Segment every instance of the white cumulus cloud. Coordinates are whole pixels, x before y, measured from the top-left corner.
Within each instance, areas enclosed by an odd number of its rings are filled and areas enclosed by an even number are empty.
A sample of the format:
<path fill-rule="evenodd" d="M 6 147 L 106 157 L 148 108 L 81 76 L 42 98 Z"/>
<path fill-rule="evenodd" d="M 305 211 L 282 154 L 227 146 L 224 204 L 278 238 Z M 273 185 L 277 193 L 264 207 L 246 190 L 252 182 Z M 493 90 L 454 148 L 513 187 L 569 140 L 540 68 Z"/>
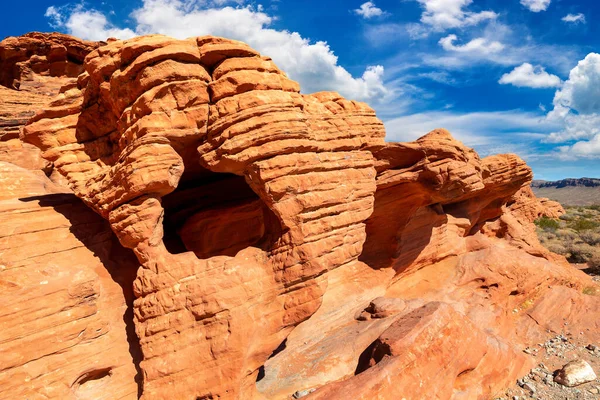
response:
<path fill-rule="evenodd" d="M 136 35 L 130 28 L 121 29 L 116 27 L 109 22 L 105 15 L 95 10 L 85 10 L 81 4 L 74 7 L 65 6 L 61 7 L 49 6 L 46 11 L 45 16 L 51 20 L 50 24 L 53 28 L 66 30 L 71 34 L 75 36 L 94 41 L 105 40 L 110 37 L 117 37 L 123 39 L 127 39 Z"/>
<path fill-rule="evenodd" d="M 487 54 L 500 52 L 504 48 L 503 44 L 497 41 L 492 41 L 485 38 L 476 38 L 463 45 L 455 45 L 454 42 L 459 38 L 454 34 L 452 34 L 440 39 L 439 43 L 444 50 L 463 53 Z"/>
<path fill-rule="evenodd" d="M 460 28 L 468 26 L 476 25 L 483 21 L 497 18 L 498 14 L 491 11 L 483 11 L 476 13 L 464 9 L 474 1 L 470 0 L 417 0 L 424 9 L 420 19 L 422 23 L 431 27 L 436 31 L 442 31 L 453 28 Z"/>
<path fill-rule="evenodd" d="M 576 14 L 568 14 L 564 17 L 562 19 L 564 22 L 576 24 L 581 23 L 585 24 L 586 23 L 586 19 L 584 14 L 580 13 Z"/>
<path fill-rule="evenodd" d="M 362 4 L 359 9 L 355 9 L 354 12 L 358 15 L 362 16 L 363 18 L 368 19 L 375 17 L 380 17 L 386 14 L 381 8 L 376 7 L 375 3 L 369 1 Z"/>
<path fill-rule="evenodd" d="M 590 53 L 582 60 L 578 62 L 577 66 L 572 69 L 567 80 L 561 90 L 557 91 L 553 101 L 555 107 L 553 114 L 563 114 L 571 110 L 575 111 L 579 114 L 593 114 L 600 113 L 600 54 L 596 53 Z"/>
<path fill-rule="evenodd" d="M 521 0 L 520 3 L 531 11 L 533 12 L 537 12 L 544 11 L 547 9 L 551 2 L 551 0 Z"/>
<path fill-rule="evenodd" d="M 561 85 L 561 81 L 559 77 L 549 73 L 541 66 L 534 66 L 528 63 L 524 63 L 521 65 L 516 67 L 510 72 L 503 75 L 499 81 L 500 84 L 510 84 L 518 87 L 541 88 L 547 88 L 558 87 Z"/>
<path fill-rule="evenodd" d="M 46 13 L 47 17 L 61 28 L 71 34 L 87 39 L 96 40 L 114 36 L 122 39 L 137 35 L 158 33 L 182 39 L 193 36 L 210 35 L 220 36 L 243 41 L 264 54 L 272 57 L 276 64 L 293 79 L 300 82 L 303 92 L 307 93 L 324 90 L 334 90 L 349 98 L 366 101 L 379 102 L 391 93 L 383 83 L 384 67 L 377 65 L 367 67 L 361 77 L 354 77 L 344 68 L 338 64 L 338 58 L 325 41 L 312 42 L 298 33 L 270 28 L 274 18 L 266 13 L 261 7 L 242 6 L 232 7 L 219 7 L 227 2 L 223 0 L 214 1 L 207 5 L 203 0 L 143 0 L 142 5 L 131 13 L 133 28 L 120 28 L 110 24 L 104 14 L 92 9 L 87 10 L 80 6 L 71 9 L 50 7 Z"/>
<path fill-rule="evenodd" d="M 556 143 L 577 141 L 575 143 L 561 147 L 560 154 L 566 158 L 575 158 L 579 157 L 590 158 L 600 158 L 600 54 L 590 53 L 571 70 L 569 78 L 555 94 L 553 102 L 554 108 L 546 117 L 551 121 L 562 121 L 563 129 L 552 133 L 546 138 L 545 142 Z"/>

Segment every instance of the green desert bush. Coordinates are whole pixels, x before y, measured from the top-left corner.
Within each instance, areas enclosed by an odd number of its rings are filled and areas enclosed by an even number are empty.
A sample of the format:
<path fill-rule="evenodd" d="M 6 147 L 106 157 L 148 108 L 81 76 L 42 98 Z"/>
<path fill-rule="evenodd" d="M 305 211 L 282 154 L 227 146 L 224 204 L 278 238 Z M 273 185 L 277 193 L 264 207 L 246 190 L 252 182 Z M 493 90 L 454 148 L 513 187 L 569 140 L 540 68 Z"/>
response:
<path fill-rule="evenodd" d="M 585 218 L 580 218 L 571 222 L 569 225 L 569 227 L 579 232 L 586 230 L 590 230 L 593 229 L 600 227 L 600 223 L 597 222 L 593 220 Z"/>
<path fill-rule="evenodd" d="M 560 228 L 560 224 L 557 220 L 546 217 L 543 217 L 536 220 L 535 223 L 538 227 L 545 231 L 555 231 Z"/>

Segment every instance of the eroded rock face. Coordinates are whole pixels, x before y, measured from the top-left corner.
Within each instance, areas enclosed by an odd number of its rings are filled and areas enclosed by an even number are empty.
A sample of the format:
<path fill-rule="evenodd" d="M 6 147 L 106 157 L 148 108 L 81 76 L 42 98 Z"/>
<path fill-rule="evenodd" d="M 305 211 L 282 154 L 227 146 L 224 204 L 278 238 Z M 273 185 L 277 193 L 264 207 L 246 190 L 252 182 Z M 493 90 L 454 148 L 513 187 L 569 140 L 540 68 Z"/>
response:
<path fill-rule="evenodd" d="M 46 399 L 50 398 L 73 399 L 91 399 L 136 398 L 140 389 L 141 375 L 135 368 L 140 356 L 132 322 L 131 307 L 133 296 L 131 288 L 138 264 L 133 254 L 116 241 L 107 223 L 71 194 L 49 180 L 42 171 L 32 171 L 0 161 L 0 218 L 2 230 L 0 237 L 0 341 L 0 398 Z"/>
<path fill-rule="evenodd" d="M 137 368 L 141 355 L 133 324 L 133 295 L 132 286 L 139 264 L 133 253 L 119 244 L 106 221 L 89 209 L 60 181 L 65 179 L 52 173 L 52 164 L 42 158 L 39 148 L 18 140 L 22 126 L 58 92 L 60 82 L 67 83 L 69 78 L 58 73 L 50 79 L 40 78 L 37 82 L 43 90 L 39 91 L 32 85 L 21 85 L 21 91 L 0 86 L 0 302 L 0 399 L 96 399 L 137 398 L 141 390 L 141 373 Z M 0 76 L 4 79 L 16 70 L 25 71 L 29 60 L 41 56 L 40 49 L 55 45 L 34 35 L 0 41 Z M 36 70 L 26 79 L 43 77 L 44 70 Z M 45 37 L 67 37 L 63 35 L 41 35 Z M 68 43 L 82 42 L 69 37 Z M 23 68 L 15 68 L 22 61 Z"/>
<path fill-rule="evenodd" d="M 144 399 L 287 399 L 295 393 L 307 393 L 309 398 L 419 399 L 424 398 L 488 398 L 529 369 L 533 360 L 521 351 L 521 346 L 541 341 L 547 331 L 572 330 L 578 333 L 586 321 L 600 321 L 599 297 L 584 295 L 594 283 L 540 246 L 531 220 L 552 212 L 528 190 L 532 170 L 515 154 L 482 158 L 440 128 L 411 143 L 384 143 L 384 127 L 370 107 L 329 92 L 306 95 L 273 62 L 242 43 L 212 36 L 178 40 L 156 35 L 109 43 L 88 53 L 76 84 L 64 86 L 51 104 L 32 118 L 22 133 L 25 141 L 38 147 L 78 198 L 107 221 L 122 246 L 132 249 L 140 266 L 133 287 L 135 297 L 133 322 L 142 352 L 143 394 Z M 564 313 L 551 306 L 557 302 L 573 306 Z M 591 339 L 600 329 L 585 330 Z"/>
<path fill-rule="evenodd" d="M 84 41 L 71 36 L 57 33 L 45 33 L 33 32 L 17 37 L 8 37 L 0 42 L 0 161 L 8 162 L 33 171 L 43 170 L 46 175 L 52 176 L 52 164 L 41 157 L 41 153 L 37 147 L 18 140 L 24 124 L 38 111 L 44 108 L 61 89 L 75 83 L 77 78 L 83 71 L 83 61 L 86 55 L 104 43 Z M 63 179 L 56 174 L 51 177 L 57 184 Z"/>
<path fill-rule="evenodd" d="M 157 35 L 107 45 L 89 54 L 77 86 L 61 94 L 46 111 L 36 115 L 25 130 L 25 140 L 40 147 L 59 172 L 65 176 L 76 195 L 109 221 L 123 245 L 133 249 L 142 265 L 136 284 L 135 322 L 144 357 L 144 394 L 149 398 L 252 397 L 260 367 L 294 327 L 318 310 L 327 283 L 319 277 L 330 270 L 357 263 L 365 237 L 364 221 L 371 213 L 376 189 L 374 159 L 368 148 L 383 144 L 383 125 L 367 105 L 346 100 L 333 93 L 306 95 L 270 61 L 242 43 L 209 37 L 179 41 Z M 167 249 L 162 237 L 178 235 L 187 252 L 175 255 Z M 233 178 L 242 187 L 229 198 L 220 194 L 219 180 Z M 161 206 L 168 201 L 179 205 L 174 212 Z M 163 231 L 163 221 L 169 222 L 176 233 Z M 200 196 L 187 201 L 192 191 Z M 226 248 L 227 238 L 236 251 Z"/>
<path fill-rule="evenodd" d="M 50 33 L 32 32 L 18 37 L 9 37 L 0 42 L 0 85 L 10 88 L 42 95 L 55 95 L 64 84 L 68 83 L 83 72 L 83 60 L 87 54 L 104 43 L 85 41 L 72 36 L 59 33 Z"/>

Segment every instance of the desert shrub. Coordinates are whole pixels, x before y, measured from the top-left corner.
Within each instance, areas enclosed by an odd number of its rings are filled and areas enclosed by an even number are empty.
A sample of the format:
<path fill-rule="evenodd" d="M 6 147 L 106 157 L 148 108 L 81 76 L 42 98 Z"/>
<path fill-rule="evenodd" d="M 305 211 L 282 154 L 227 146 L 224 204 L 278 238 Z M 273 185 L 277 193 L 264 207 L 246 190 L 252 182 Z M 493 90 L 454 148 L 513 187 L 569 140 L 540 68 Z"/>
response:
<path fill-rule="evenodd" d="M 577 218 L 573 215 L 569 213 L 568 213 L 560 216 L 559 218 L 564 221 L 572 221 L 576 219 Z"/>
<path fill-rule="evenodd" d="M 589 267 L 600 271 L 600 205 L 584 207 L 565 207 L 567 213 L 556 220 L 545 217 L 543 217 L 535 221 L 540 242 L 549 250 L 553 252 L 564 256 L 572 263 L 588 263 Z"/>
<path fill-rule="evenodd" d="M 594 257 L 596 249 L 586 244 L 577 244 L 573 243 L 567 246 L 567 253 L 568 253 L 567 257 L 569 262 L 574 263 L 586 263 Z"/>
<path fill-rule="evenodd" d="M 546 217 L 543 217 L 536 220 L 535 223 L 537 226 L 545 231 L 555 231 L 560 228 L 560 224 L 557 220 Z"/>
<path fill-rule="evenodd" d="M 593 269 L 599 269 L 600 271 L 600 251 L 599 249 L 588 261 L 588 266 Z"/>
<path fill-rule="evenodd" d="M 555 232 L 555 233 L 558 240 L 565 241 L 572 241 L 576 239 L 579 236 L 578 233 L 572 230 L 568 229 L 560 229 Z"/>
<path fill-rule="evenodd" d="M 600 232 L 590 230 L 586 230 L 586 231 L 581 232 L 580 236 L 582 240 L 586 243 L 591 246 L 596 246 L 600 245 Z"/>
<path fill-rule="evenodd" d="M 549 250 L 554 253 L 562 255 L 566 255 L 568 254 L 567 249 L 563 244 L 557 243 L 551 243 L 546 246 L 548 250 Z"/>
<path fill-rule="evenodd" d="M 600 226 L 600 223 L 597 222 L 590 219 L 577 219 L 577 220 L 570 223 L 569 227 L 577 231 L 580 231 L 594 229 Z"/>

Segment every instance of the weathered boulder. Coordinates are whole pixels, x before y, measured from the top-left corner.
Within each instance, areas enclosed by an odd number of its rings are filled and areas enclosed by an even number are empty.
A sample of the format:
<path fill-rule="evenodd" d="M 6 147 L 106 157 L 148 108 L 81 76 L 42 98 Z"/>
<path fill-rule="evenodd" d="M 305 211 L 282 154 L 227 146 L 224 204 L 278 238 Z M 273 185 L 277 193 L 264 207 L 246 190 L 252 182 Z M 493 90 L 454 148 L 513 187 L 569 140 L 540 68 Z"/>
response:
<path fill-rule="evenodd" d="M 554 381 L 565 386 L 572 387 L 596 380 L 597 376 L 591 366 L 585 360 L 576 360 L 570 362 L 557 372 L 554 378 Z"/>

